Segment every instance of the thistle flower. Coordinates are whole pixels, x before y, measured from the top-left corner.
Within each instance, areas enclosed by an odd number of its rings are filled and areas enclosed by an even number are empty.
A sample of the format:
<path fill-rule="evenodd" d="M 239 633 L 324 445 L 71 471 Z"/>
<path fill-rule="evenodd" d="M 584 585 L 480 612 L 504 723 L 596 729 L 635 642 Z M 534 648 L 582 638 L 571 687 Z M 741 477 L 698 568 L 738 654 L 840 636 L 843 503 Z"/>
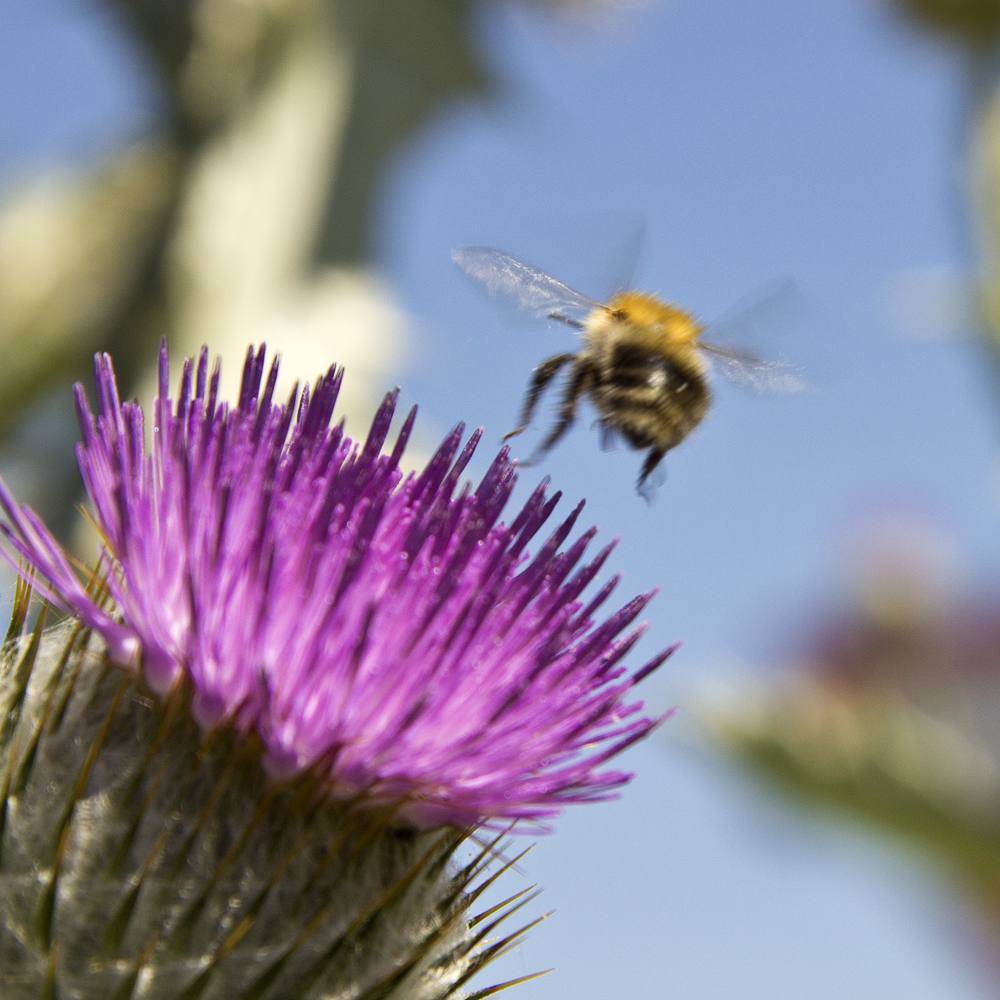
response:
<path fill-rule="evenodd" d="M 451 431 L 422 474 L 403 477 L 398 465 L 417 412 L 410 410 L 391 455 L 381 455 L 398 394 L 388 394 L 360 451 L 330 421 L 343 373 L 335 367 L 284 405 L 271 403 L 279 367 L 272 363 L 263 392 L 264 350 L 248 351 L 237 408 L 217 403 L 218 362 L 209 380 L 207 348 L 185 368 L 177 405 L 168 396 L 168 354 L 161 346 L 152 454 L 144 455 L 143 413 L 135 402 L 120 403 L 110 357 L 96 357 L 97 418 L 78 384 L 76 394 L 82 437 L 77 456 L 114 568 L 106 581 L 120 620 L 86 590 L 42 524 L 0 485 L 12 548 L 50 582 L 52 596 L 103 637 L 116 663 L 140 662 L 143 679 L 160 695 L 186 676 L 194 689 L 193 714 L 206 730 L 226 720 L 262 738 L 267 770 L 283 776 L 318 768 L 335 794 L 410 800 L 405 815 L 420 824 L 552 817 L 565 802 L 600 799 L 631 776 L 599 766 L 657 724 L 621 700 L 669 651 L 627 678 L 619 662 L 643 632 L 641 626 L 619 640 L 653 595 L 639 595 L 595 630 L 591 617 L 617 584 L 617 577 L 583 608 L 577 598 L 602 567 L 614 542 L 570 578 L 596 528 L 559 553 L 582 509 L 582 502 L 529 560 L 524 549 L 553 511 L 560 494 L 547 499 L 544 481 L 509 527 L 496 523 L 515 483 L 514 466 L 503 449 L 474 493 L 455 489 L 481 435 L 477 430 L 457 457 L 463 425 Z"/>
<path fill-rule="evenodd" d="M 582 597 L 615 543 L 581 566 L 593 528 L 563 550 L 582 504 L 529 556 L 527 548 L 560 500 L 542 483 L 508 526 L 498 520 L 515 483 L 514 464 L 503 449 L 475 491 L 458 483 L 480 437 L 456 426 L 421 474 L 403 475 L 398 465 L 416 416 L 408 414 L 390 454 L 382 454 L 398 394 L 387 395 L 361 448 L 330 423 L 343 372 L 335 367 L 281 406 L 272 402 L 278 363 L 265 376 L 264 348 L 248 354 L 235 408 L 218 401 L 219 364 L 209 376 L 207 351 L 186 364 L 177 401 L 169 399 L 165 344 L 149 454 L 139 405 L 120 402 L 110 357 L 96 357 L 97 416 L 78 386 L 79 462 L 106 548 L 106 570 L 84 585 L 46 527 L 0 483 L 10 554 L 37 575 L 36 588 L 79 620 L 54 632 L 26 631 L 24 589 L 0 660 L 0 775 L 7 774 L 0 833 L 0 892 L 15 902 L 3 909 L 0 972 L 33 997 L 44 983 L 78 997 L 211 998 L 449 996 L 521 931 L 487 948 L 483 937 L 519 900 L 481 927 L 467 915 L 496 844 L 459 869 L 451 859 L 457 846 L 476 826 L 545 821 L 567 803 L 609 798 L 631 775 L 603 768 L 607 760 L 657 725 L 626 700 L 632 687 L 667 658 L 670 649 L 630 676 L 621 662 L 644 630 L 631 626 L 652 595 L 641 595 L 598 625 L 593 616 L 614 590 L 616 576 L 586 603 Z M 4 964 L 4 941 L 18 941 L 13 968 Z"/>

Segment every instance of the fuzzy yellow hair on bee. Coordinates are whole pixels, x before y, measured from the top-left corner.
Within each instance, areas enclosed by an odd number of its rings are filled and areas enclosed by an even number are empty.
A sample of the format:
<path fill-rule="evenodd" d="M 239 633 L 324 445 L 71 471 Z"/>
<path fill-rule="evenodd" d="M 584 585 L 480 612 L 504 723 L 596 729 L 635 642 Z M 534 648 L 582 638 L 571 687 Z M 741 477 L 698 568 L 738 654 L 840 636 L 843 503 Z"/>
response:
<path fill-rule="evenodd" d="M 652 294 L 631 290 L 616 293 L 609 301 L 606 308 L 629 322 L 638 330 L 652 349 L 658 347 L 665 349 L 682 344 L 695 344 L 704 328 L 691 313 Z"/>
<path fill-rule="evenodd" d="M 583 344 L 580 350 L 547 358 L 533 372 L 517 426 L 504 437 L 504 441 L 525 431 L 545 390 L 564 367 L 568 369 L 555 423 L 532 457 L 533 463 L 551 449 L 574 423 L 580 398 L 587 395 L 600 414 L 599 423 L 605 438 L 622 437 L 634 449 L 648 449 L 637 483 L 638 493 L 650 500 L 656 486 L 649 480 L 667 452 L 682 442 L 707 414 L 712 402 L 707 357 L 711 356 L 724 378 L 764 391 L 789 392 L 804 387 L 787 366 L 702 341 L 703 326 L 687 311 L 652 294 L 631 290 L 617 293 L 606 304 L 593 300 L 528 264 L 493 248 L 472 246 L 457 249 L 452 258 L 461 269 L 485 286 L 494 299 L 567 324 L 579 331 Z"/>

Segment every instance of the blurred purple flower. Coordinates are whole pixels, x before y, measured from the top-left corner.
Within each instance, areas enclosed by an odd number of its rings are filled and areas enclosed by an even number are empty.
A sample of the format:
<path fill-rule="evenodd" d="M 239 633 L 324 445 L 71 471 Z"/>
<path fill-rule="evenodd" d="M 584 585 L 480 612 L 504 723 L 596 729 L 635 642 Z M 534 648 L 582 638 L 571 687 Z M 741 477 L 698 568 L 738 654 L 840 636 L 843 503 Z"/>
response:
<path fill-rule="evenodd" d="M 390 456 L 381 454 L 399 392 L 387 395 L 360 450 L 330 420 L 344 371 L 335 367 L 283 406 L 271 403 L 279 365 L 273 361 L 263 391 L 264 349 L 248 350 L 237 407 L 218 403 L 219 361 L 209 377 L 207 348 L 194 365 L 187 359 L 177 404 L 169 398 L 167 348 L 162 345 L 151 454 L 145 454 L 142 409 L 134 402 L 121 403 L 109 356 L 95 357 L 99 415 L 94 418 L 81 385 L 75 388 L 83 442 L 77 448 L 79 463 L 111 560 L 106 584 L 116 606 L 109 612 L 81 582 L 45 526 L 0 483 L 0 501 L 10 521 L 8 559 L 23 559 L 48 581 L 48 594 L 101 635 L 116 662 L 138 664 L 151 688 L 163 694 L 185 675 L 191 679 L 194 714 L 204 728 L 226 721 L 260 734 L 268 770 L 281 776 L 319 767 L 338 796 L 362 791 L 377 799 L 402 799 L 406 818 L 417 824 L 553 817 L 564 803 L 607 798 L 632 775 L 599 768 L 662 721 L 636 716 L 643 703 L 624 703 L 631 688 L 666 659 L 669 649 L 629 677 L 620 662 L 644 630 L 642 624 L 621 637 L 653 595 L 640 595 L 595 628 L 592 616 L 614 590 L 616 576 L 585 607 L 579 597 L 605 561 L 614 542 L 571 576 L 596 528 L 560 552 L 583 506 L 582 502 L 530 559 L 525 548 L 550 515 L 561 494 L 546 498 L 544 481 L 509 526 L 497 522 L 517 478 L 504 448 L 474 493 L 457 485 L 481 435 L 476 431 L 458 455 L 463 425 L 454 428 L 422 473 L 404 477 L 398 466 L 417 408 L 408 414 Z"/>

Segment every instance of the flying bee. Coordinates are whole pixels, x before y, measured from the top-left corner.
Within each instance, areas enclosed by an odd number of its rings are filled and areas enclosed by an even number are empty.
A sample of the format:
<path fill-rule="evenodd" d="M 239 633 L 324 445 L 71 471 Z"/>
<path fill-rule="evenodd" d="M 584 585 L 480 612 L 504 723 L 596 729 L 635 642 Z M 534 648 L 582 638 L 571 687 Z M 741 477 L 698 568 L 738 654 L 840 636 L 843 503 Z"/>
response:
<path fill-rule="evenodd" d="M 581 350 L 556 355 L 542 362 L 533 373 L 517 426 L 504 437 L 506 441 L 527 429 L 542 394 L 560 371 L 569 366 L 556 422 L 527 464 L 535 463 L 558 442 L 574 422 L 580 397 L 587 395 L 600 414 L 599 423 L 605 442 L 622 436 L 632 448 L 648 450 L 637 484 L 638 493 L 649 501 L 657 483 L 649 480 L 667 452 L 682 442 L 701 421 L 711 407 L 710 366 L 728 381 L 763 392 L 787 394 L 806 388 L 795 369 L 785 363 L 763 359 L 750 352 L 710 343 L 701 338 L 706 328 L 687 311 L 652 294 L 631 290 L 616 293 L 606 304 L 587 297 L 532 266 L 496 249 L 475 246 L 457 248 L 452 257 L 459 268 L 484 285 L 493 298 L 578 329 L 584 342 Z"/>

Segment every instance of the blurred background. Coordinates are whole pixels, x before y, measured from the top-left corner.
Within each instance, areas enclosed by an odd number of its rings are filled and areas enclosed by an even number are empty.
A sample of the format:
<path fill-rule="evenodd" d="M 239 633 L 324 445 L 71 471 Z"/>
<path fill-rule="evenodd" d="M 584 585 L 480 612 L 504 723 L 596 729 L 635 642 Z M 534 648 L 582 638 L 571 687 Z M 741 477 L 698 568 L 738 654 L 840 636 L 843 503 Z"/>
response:
<path fill-rule="evenodd" d="M 686 305 L 709 323 L 790 276 L 806 304 L 782 330 L 759 329 L 762 350 L 779 335 L 813 364 L 821 391 L 783 400 L 756 399 L 722 384 L 711 416 L 665 463 L 668 479 L 651 507 L 634 494 L 639 455 L 601 452 L 590 413 L 541 466 L 522 472 L 518 500 L 546 473 L 607 537 L 623 535 L 608 572 L 624 570 L 627 595 L 661 585 L 635 664 L 680 637 L 685 646 L 644 687 L 652 711 L 678 705 L 677 716 L 624 760 L 639 775 L 619 802 L 567 812 L 521 865 L 555 914 L 483 977 L 481 985 L 555 966 L 555 973 L 517 988 L 522 997 L 986 998 L 1000 995 L 1000 161 L 1000 5 L 994 0 L 795 0 L 523 3 L 405 0 L 6 0 L 0 15 L 0 468 L 15 491 L 84 553 L 92 543 L 78 525 L 70 380 L 88 377 L 91 353 L 110 349 L 126 391 L 148 400 L 156 340 L 167 334 L 175 361 L 207 341 L 234 385 L 247 342 L 264 340 L 283 353 L 286 383 L 344 362 L 348 427 L 361 433 L 382 393 L 399 383 L 404 406 L 421 403 L 414 463 L 459 419 L 487 430 L 473 473 L 483 472 L 501 435 L 513 425 L 532 366 L 573 343 L 565 327 L 511 323 L 449 263 L 453 246 L 480 242 L 517 254 L 597 298 L 628 282 Z"/>

